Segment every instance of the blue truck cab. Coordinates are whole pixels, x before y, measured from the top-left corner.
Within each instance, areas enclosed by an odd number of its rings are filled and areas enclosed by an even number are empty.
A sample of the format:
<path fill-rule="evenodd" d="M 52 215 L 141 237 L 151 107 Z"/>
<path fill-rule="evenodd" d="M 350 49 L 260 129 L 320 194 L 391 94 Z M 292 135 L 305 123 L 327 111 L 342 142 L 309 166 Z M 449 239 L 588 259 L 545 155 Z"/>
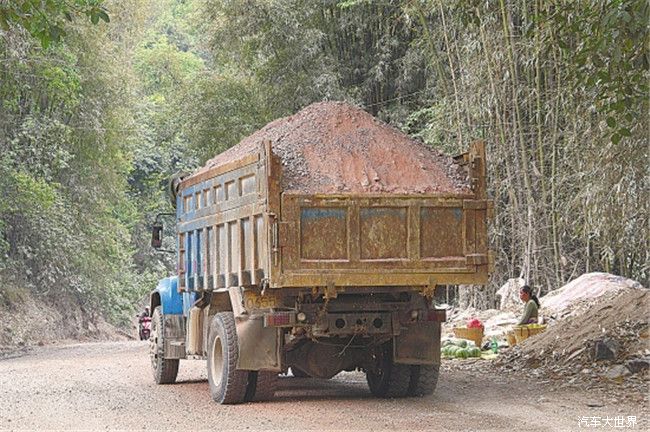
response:
<path fill-rule="evenodd" d="M 154 311 L 154 308 L 159 306 L 163 315 L 180 315 L 187 317 L 190 309 L 196 301 L 198 296 L 196 292 L 188 292 L 180 293 L 178 290 L 178 276 L 170 276 L 160 280 L 157 286 L 150 295 L 150 310 Z"/>

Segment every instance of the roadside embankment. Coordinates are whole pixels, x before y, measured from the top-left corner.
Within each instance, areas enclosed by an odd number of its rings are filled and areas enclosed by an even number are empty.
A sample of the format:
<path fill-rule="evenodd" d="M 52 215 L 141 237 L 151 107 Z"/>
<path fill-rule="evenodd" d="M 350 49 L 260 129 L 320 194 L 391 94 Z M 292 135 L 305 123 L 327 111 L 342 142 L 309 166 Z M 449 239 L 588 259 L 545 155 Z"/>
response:
<path fill-rule="evenodd" d="M 0 356 L 27 350 L 33 346 L 51 344 L 59 342 L 86 341 L 125 340 L 133 337 L 129 334 L 109 324 L 99 315 L 86 310 L 73 300 L 61 298 L 53 300 L 48 296 L 39 297 L 25 289 L 3 287 L 0 293 Z"/>

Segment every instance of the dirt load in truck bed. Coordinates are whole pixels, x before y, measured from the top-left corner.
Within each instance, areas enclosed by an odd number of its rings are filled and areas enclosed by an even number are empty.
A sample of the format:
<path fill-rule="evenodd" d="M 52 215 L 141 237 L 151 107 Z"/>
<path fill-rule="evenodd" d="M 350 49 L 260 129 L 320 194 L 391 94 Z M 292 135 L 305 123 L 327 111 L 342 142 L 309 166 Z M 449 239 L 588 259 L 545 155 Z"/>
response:
<path fill-rule="evenodd" d="M 294 115 L 273 121 L 243 140 L 238 144 L 208 161 L 206 165 L 192 175 L 197 175 L 209 169 L 257 152 L 263 142 L 271 140 L 273 152 L 281 158 L 283 169 L 282 190 L 306 193 L 350 193 L 369 192 L 443 194 L 471 193 L 466 177 L 453 159 L 415 140 L 358 108 L 342 102 L 320 102 L 312 104 Z"/>

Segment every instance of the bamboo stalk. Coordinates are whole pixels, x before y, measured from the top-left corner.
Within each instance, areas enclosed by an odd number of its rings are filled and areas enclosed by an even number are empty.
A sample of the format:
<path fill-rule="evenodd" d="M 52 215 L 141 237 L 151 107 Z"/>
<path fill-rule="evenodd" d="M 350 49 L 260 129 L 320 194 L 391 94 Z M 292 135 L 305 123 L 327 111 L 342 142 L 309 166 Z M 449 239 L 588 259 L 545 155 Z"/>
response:
<path fill-rule="evenodd" d="M 449 41 L 447 33 L 447 29 L 444 10 L 442 6 L 442 1 L 438 1 L 438 4 L 443 26 L 443 33 L 451 75 L 454 94 L 454 98 L 456 110 L 456 117 L 458 132 L 458 140 L 459 148 L 463 146 L 463 139 L 462 128 L 461 113 L 458 88 L 456 82 L 456 77 L 453 63 L 451 58 Z"/>
<path fill-rule="evenodd" d="M 508 61 L 510 69 L 512 83 L 511 87 L 512 93 L 512 101 L 515 112 L 515 124 L 518 137 L 520 152 L 521 156 L 522 174 L 524 180 L 527 211 L 527 228 L 526 232 L 527 236 L 526 248 L 524 252 L 524 256 L 521 275 L 525 280 L 529 279 L 531 268 L 531 259 L 533 243 L 533 210 L 534 200 L 532 194 L 532 188 L 528 164 L 527 154 L 519 105 L 519 99 L 517 90 L 518 78 L 517 69 L 515 63 L 515 55 L 512 38 L 509 28 L 511 20 L 504 0 L 500 0 L 500 6 L 504 36 L 506 40 Z"/>
<path fill-rule="evenodd" d="M 476 12 L 480 22 L 479 29 L 479 33 L 485 54 L 486 62 L 491 90 L 498 102 L 499 96 L 494 78 L 495 74 L 493 68 L 491 59 L 494 58 L 488 53 L 492 53 L 492 49 L 486 36 L 483 24 L 483 18 L 479 7 L 476 7 Z M 520 210 L 519 200 L 514 192 L 514 187 L 507 187 L 507 193 L 512 204 L 512 208 L 508 213 L 510 218 L 511 232 L 516 232 L 516 220 L 515 215 L 519 214 Z M 498 149 L 505 148 L 507 139 L 503 117 L 498 109 L 495 110 L 497 130 L 500 136 L 500 143 L 495 143 Z M 514 183 L 513 175 L 510 167 L 509 158 L 504 158 L 506 171 L 506 177 L 510 186 Z M 509 260 L 511 269 L 515 267 L 515 247 L 510 247 L 511 252 Z M 504 100 L 504 110 L 506 102 Z"/>

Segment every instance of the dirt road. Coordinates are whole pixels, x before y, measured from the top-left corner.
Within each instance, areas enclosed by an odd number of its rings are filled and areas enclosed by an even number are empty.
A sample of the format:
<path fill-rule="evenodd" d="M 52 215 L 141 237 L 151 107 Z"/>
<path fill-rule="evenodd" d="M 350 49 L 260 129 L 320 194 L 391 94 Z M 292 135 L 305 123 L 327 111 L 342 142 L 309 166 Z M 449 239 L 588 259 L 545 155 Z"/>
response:
<path fill-rule="evenodd" d="M 485 372 L 485 368 L 460 370 L 448 363 L 443 364 L 443 371 L 437 392 L 431 397 L 394 400 L 382 400 L 371 397 L 362 373 L 343 373 L 328 381 L 287 377 L 282 380 L 275 401 L 222 407 L 210 401 L 204 361 L 182 361 L 177 385 L 156 386 L 151 379 L 146 344 L 142 342 L 108 342 L 40 348 L 24 356 L 0 360 L 0 429 L 66 429 L 231 430 L 399 430 L 578 430 L 580 417 L 637 416 L 636 430 L 647 430 L 647 402 L 613 399 L 603 394 L 589 393 L 521 380 L 506 379 Z"/>

